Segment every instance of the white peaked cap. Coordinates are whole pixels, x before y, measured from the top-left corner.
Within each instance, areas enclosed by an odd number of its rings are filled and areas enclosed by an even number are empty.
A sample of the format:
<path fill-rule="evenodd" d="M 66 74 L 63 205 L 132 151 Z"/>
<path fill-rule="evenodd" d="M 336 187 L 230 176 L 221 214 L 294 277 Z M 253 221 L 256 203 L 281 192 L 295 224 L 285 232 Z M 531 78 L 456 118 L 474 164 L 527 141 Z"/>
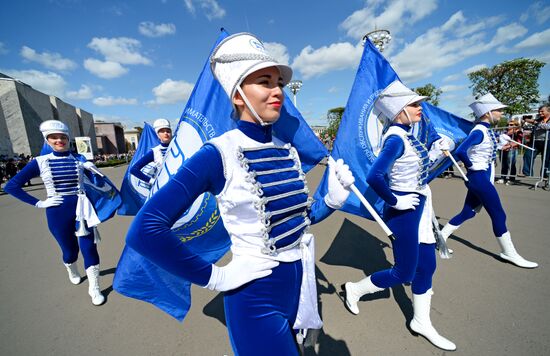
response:
<path fill-rule="evenodd" d="M 228 95 L 231 100 L 234 96 L 237 88 L 243 81 L 250 74 L 261 69 L 274 66 L 278 67 L 284 85 L 288 84 L 292 77 L 292 70 L 289 66 L 278 63 L 266 50 L 262 42 L 256 37 L 249 33 L 237 33 L 226 38 L 215 48 L 211 56 L 210 61 L 211 69 L 214 75 Z"/>
<path fill-rule="evenodd" d="M 48 136 L 52 134 L 58 133 L 59 134 L 63 134 L 69 137 L 69 130 L 68 126 L 64 123 L 60 121 L 56 120 L 48 120 L 41 123 L 39 128 L 45 140 Z"/>
<path fill-rule="evenodd" d="M 158 119 L 154 121 L 153 125 L 155 132 L 159 133 L 158 132 L 159 130 L 165 128 L 171 129 L 170 123 L 168 120 L 164 119 Z"/>
<path fill-rule="evenodd" d="M 416 93 L 405 86 L 400 81 L 396 80 L 388 85 L 380 94 L 375 102 L 374 106 L 381 114 L 385 116 L 387 120 L 391 121 L 408 105 L 423 101 L 428 98 L 425 96 L 420 96 Z"/>
<path fill-rule="evenodd" d="M 505 108 L 508 106 L 503 104 L 494 97 L 491 93 L 488 93 L 478 98 L 472 103 L 469 106 L 472 110 L 477 118 L 479 118 L 488 112 L 499 109 Z"/>

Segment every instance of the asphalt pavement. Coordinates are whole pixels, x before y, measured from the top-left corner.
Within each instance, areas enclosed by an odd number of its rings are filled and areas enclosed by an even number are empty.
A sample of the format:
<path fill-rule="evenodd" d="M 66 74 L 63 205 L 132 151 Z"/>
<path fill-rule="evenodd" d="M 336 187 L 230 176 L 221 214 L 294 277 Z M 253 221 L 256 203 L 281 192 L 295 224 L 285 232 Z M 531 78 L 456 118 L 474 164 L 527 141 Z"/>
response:
<path fill-rule="evenodd" d="M 48 230 L 44 211 L 25 204 L 0 192 L 0 355 L 232 355 L 224 321 L 222 295 L 193 285 L 191 310 L 182 324 L 149 304 L 125 297 L 112 290 L 112 281 L 131 217 L 117 216 L 100 226 L 101 287 L 107 299 L 103 306 L 93 306 L 87 293 L 87 280 L 76 286 L 70 284 L 55 241 Z M 456 355 L 550 355 L 550 292 L 548 267 L 550 263 L 550 192 L 541 189 L 533 190 L 527 184 L 512 186 L 496 185 L 508 217 L 507 222 L 517 249 L 525 258 L 538 262 L 540 266 L 533 270 L 522 269 L 501 260 L 488 215 L 484 211 L 461 227 L 448 241 L 455 254 L 450 260 L 439 259 L 433 285 L 432 322 L 439 332 L 457 344 Z M 391 266 L 393 260 L 390 242 L 375 222 L 337 211 L 324 221 L 312 227 L 316 240 L 316 263 L 320 312 L 325 325 L 314 346 L 306 347 L 305 355 L 442 355 L 451 353 L 437 349 L 422 337 L 416 336 L 406 327 L 412 316 L 411 291 L 409 286 L 399 286 L 364 298 L 359 304 L 360 314 L 355 317 L 344 308 L 339 292 L 341 284 L 349 280 L 356 281 L 378 270 Z M 432 184 L 435 211 L 442 225 L 461 209 L 467 189 L 459 178 L 435 180 Z M 127 166 L 102 169 L 116 184 L 120 183 Z M 321 165 L 307 175 L 311 191 L 317 186 L 325 167 Z M 24 189 L 41 199 L 46 195 L 39 179 L 35 179 L 32 186 Z M 82 271 L 82 258 L 78 262 Z"/>

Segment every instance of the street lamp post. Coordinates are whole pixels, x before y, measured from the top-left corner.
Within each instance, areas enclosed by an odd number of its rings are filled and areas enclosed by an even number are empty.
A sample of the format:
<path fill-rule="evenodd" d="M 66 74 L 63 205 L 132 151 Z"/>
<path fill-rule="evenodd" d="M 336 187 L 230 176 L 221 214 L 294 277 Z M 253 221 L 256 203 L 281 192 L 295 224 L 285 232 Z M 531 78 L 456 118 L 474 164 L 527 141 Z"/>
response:
<path fill-rule="evenodd" d="M 377 49 L 381 52 L 385 49 L 392 38 L 389 31 L 388 30 L 380 29 L 376 29 L 375 27 L 375 30 L 368 33 L 364 36 L 363 37 L 363 46 L 368 38 L 373 43 Z"/>
<path fill-rule="evenodd" d="M 297 94 L 300 90 L 303 84 L 301 80 L 291 80 L 287 85 L 287 86 L 293 94 L 293 96 L 294 106 L 297 107 L 297 103 L 296 98 Z"/>

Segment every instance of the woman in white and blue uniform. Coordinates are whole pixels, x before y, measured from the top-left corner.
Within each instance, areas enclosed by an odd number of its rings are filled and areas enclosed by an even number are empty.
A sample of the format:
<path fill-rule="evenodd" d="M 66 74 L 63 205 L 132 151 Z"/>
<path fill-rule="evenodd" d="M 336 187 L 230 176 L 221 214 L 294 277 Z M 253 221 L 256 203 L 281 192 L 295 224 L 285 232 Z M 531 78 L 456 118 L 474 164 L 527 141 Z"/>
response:
<path fill-rule="evenodd" d="M 295 148 L 273 136 L 271 125 L 279 118 L 284 99 L 283 88 L 291 80 L 292 70 L 288 66 L 279 64 L 266 52 L 262 42 L 251 34 L 241 33 L 227 37 L 216 47 L 211 57 L 212 72 L 230 98 L 238 116 L 237 128 L 209 141 L 191 157 L 186 160 L 180 170 L 143 206 L 128 231 L 127 244 L 161 267 L 198 285 L 224 293 L 225 316 L 231 343 L 236 355 L 299 355 L 295 340 L 295 329 L 320 328 L 322 324 L 317 311 L 313 236 L 308 232 L 310 224 L 318 222 L 343 205 L 349 194 L 348 188 L 354 181 L 348 167 L 340 161 L 331 165 L 329 179 L 329 192 L 323 201 L 313 202 L 309 196 L 306 180 Z M 171 230 L 173 224 L 202 192 L 209 192 L 215 195 L 223 222 L 231 238 L 232 261 L 228 265 L 220 267 L 207 262 L 187 248 Z"/>
<path fill-rule="evenodd" d="M 490 92 L 475 100 L 470 106 L 476 117 L 476 124 L 464 142 L 460 145 L 455 154 L 465 165 L 468 170 L 467 174 L 468 180 L 466 184 L 468 190 L 462 211 L 450 220 L 448 224 L 442 229 L 442 236 L 446 239 L 466 221 L 474 217 L 481 207 L 485 208 L 491 219 L 493 231 L 501 248 L 500 257 L 520 267 L 527 268 L 535 268 L 539 264 L 527 260 L 518 254 L 512 242 L 510 233 L 506 225 L 506 215 L 494 185 L 494 164 L 496 157 L 498 144 L 496 136 L 490 125 L 499 121 L 502 115 L 502 109 L 507 107 L 495 98 Z"/>
<path fill-rule="evenodd" d="M 427 147 L 414 136 L 411 131 L 413 125 L 421 120 L 422 109 L 419 103 L 427 98 L 419 96 L 398 81 L 394 81 L 383 90 L 375 103 L 375 109 L 391 124 L 383 136 L 380 153 L 374 162 L 366 179 L 372 189 L 385 201 L 383 218 L 395 237 L 392 243 L 395 264 L 391 269 L 379 271 L 355 283 L 349 282 L 344 285 L 345 303 L 348 310 L 354 314 L 359 314 L 358 301 L 363 295 L 377 292 L 396 285 L 411 282 L 413 298 L 414 317 L 410 323 L 410 329 L 424 336 L 437 347 L 446 350 L 456 350 L 455 344 L 439 334 L 432 325 L 430 318 L 430 308 L 432 293 L 432 278 L 436 268 L 435 247 L 436 243 L 432 230 L 432 213 L 431 192 L 427 182 L 429 163 L 428 151 L 433 143 L 438 150 L 448 149 L 448 144 L 432 129 Z"/>
<path fill-rule="evenodd" d="M 100 223 L 93 210 L 90 202 L 84 194 L 82 186 L 83 174 L 87 175 L 90 180 L 94 180 L 94 172 L 99 172 L 95 166 L 81 155 L 70 152 L 68 127 L 62 122 L 55 120 L 47 120 L 39 126 L 44 138 L 53 151 L 48 154 L 39 156 L 30 162 L 14 177 L 7 184 L 4 190 L 8 193 L 24 202 L 46 210 L 46 215 L 49 229 L 62 250 L 62 258 L 68 272 L 71 283 L 79 284 L 81 279 L 76 262 L 78 258 L 79 248 L 84 258 L 84 265 L 89 282 L 89 294 L 94 305 L 102 305 L 105 297 L 101 294 L 99 283 L 99 257 L 94 237 L 94 229 L 86 230 L 85 219 L 90 227 Z M 21 189 L 27 181 L 37 176 L 41 177 L 46 188 L 47 199 L 41 201 Z M 79 214 L 80 221 L 76 221 Z"/>
<path fill-rule="evenodd" d="M 154 147 L 131 167 L 130 173 L 139 179 L 149 184 L 153 184 L 155 177 L 149 176 L 142 172 L 142 168 L 153 161 L 157 172 L 159 170 L 164 160 L 165 155 L 172 138 L 172 132 L 169 121 L 165 119 L 158 119 L 153 123 L 153 127 L 160 141 L 160 144 Z"/>

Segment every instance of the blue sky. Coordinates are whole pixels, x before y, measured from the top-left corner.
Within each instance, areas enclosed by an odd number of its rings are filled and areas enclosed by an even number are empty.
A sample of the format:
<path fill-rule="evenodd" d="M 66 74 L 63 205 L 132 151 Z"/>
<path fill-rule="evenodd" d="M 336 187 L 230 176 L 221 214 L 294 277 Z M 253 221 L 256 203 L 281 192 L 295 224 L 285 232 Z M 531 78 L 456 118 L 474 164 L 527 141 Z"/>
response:
<path fill-rule="evenodd" d="M 346 104 L 362 51 L 361 37 L 376 27 L 388 29 L 394 37 L 384 53 L 406 85 L 413 87 L 431 83 L 444 90 L 440 107 L 463 117 L 469 113 L 467 105 L 472 100 L 467 71 L 485 66 L 492 66 L 506 60 L 523 57 L 550 62 L 550 1 L 397 0 L 295 1 L 148 0 L 116 1 L 52 0 L 35 1 L 27 0 L 15 1 L 3 0 L 0 27 L 0 72 L 19 79 L 48 94 L 54 95 L 93 114 L 96 119 L 121 122 L 128 128 L 163 117 L 174 122 L 179 118 L 195 82 L 222 27 L 231 33 L 246 31 L 257 35 L 280 61 L 290 64 L 294 70 L 294 78 L 304 81 L 297 98 L 298 107 L 308 122 L 314 125 L 326 125 L 326 114 L 329 109 Z M 539 81 L 540 94 L 546 98 L 550 93 L 550 64 L 543 68 Z"/>

